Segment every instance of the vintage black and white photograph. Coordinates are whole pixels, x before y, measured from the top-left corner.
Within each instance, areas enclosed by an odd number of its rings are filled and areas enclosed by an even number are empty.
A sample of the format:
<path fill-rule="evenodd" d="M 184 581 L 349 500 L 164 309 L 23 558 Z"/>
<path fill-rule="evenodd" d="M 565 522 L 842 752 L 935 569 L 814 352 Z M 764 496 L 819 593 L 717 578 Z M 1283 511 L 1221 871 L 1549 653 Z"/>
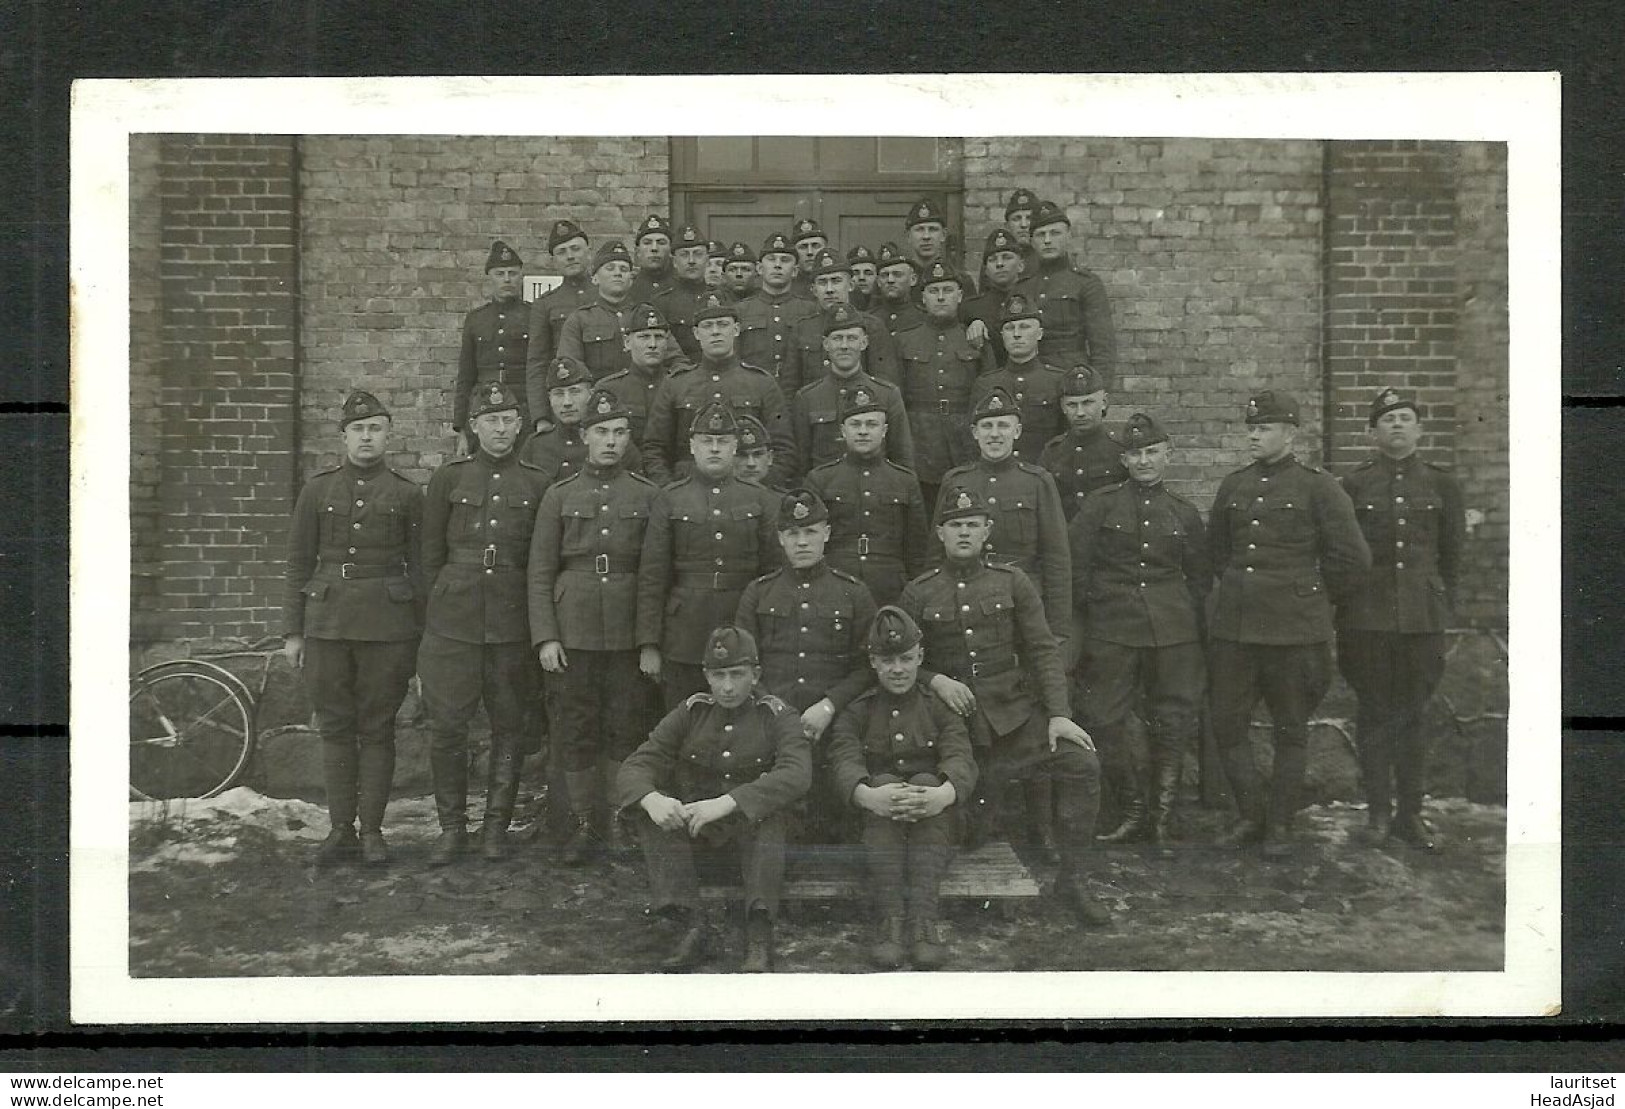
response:
<path fill-rule="evenodd" d="M 1528 228 L 1556 228 L 1556 158 L 1537 138 L 1556 93 L 1531 76 L 1478 84 L 1379 82 L 1366 116 L 1359 89 L 1217 80 L 1208 97 L 1159 81 L 996 78 L 849 79 L 835 103 L 921 97 L 905 134 L 853 134 L 856 115 L 775 85 L 784 112 L 707 117 L 706 79 L 627 79 L 586 133 L 553 133 L 542 114 L 476 132 L 455 123 L 498 90 L 449 82 L 159 82 L 143 90 L 92 82 L 75 137 L 75 471 L 112 470 L 75 489 L 75 1019 L 610 1019 L 1541 1013 L 1557 998 L 1555 609 L 1555 456 L 1538 433 L 1555 423 L 1555 257 Z M 1034 107 L 1013 129 L 987 95 Z M 1465 101 L 1505 108 L 1463 120 Z"/>

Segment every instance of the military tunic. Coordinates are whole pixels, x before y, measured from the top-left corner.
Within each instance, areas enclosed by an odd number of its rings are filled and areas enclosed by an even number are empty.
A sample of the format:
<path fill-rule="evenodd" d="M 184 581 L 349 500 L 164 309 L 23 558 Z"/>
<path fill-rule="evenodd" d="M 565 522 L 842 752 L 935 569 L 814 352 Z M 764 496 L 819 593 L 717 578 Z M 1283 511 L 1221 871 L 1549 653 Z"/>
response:
<path fill-rule="evenodd" d="M 822 562 L 805 570 L 785 567 L 754 580 L 742 593 L 734 622 L 752 634 L 758 645 L 764 687 L 787 701 L 799 714 L 826 697 L 838 712 L 870 682 L 864 640 L 877 605 L 863 581 Z"/>
<path fill-rule="evenodd" d="M 984 550 L 989 561 L 1020 567 L 1040 592 L 1051 628 L 1062 637 L 1069 636 L 1072 601 L 1072 571 L 1065 516 L 1053 480 L 1045 470 L 1011 456 L 996 464 L 982 460 L 950 470 L 942 479 L 939 503 L 955 489 L 964 488 L 977 492 L 988 508 L 994 525 Z"/>
<path fill-rule="evenodd" d="M 1066 374 L 1055 366 L 1035 358 L 1024 364 L 1007 363 L 997 371 L 979 377 L 972 386 L 972 407 L 995 388 L 1002 388 L 1017 402 L 1023 430 L 1015 446 L 1016 455 L 1024 461 L 1039 464 L 1049 441 L 1066 430 L 1067 424 L 1059 402 Z"/>
<path fill-rule="evenodd" d="M 791 348 L 782 378 L 788 381 L 787 394 L 791 395 L 802 386 L 830 372 L 831 368 L 823 347 L 823 318 L 820 313 L 799 322 L 794 328 Z M 863 355 L 862 368 L 872 377 L 894 384 L 900 382 L 895 340 L 876 317 L 867 313 L 859 313 L 868 339 L 868 346 Z"/>
<path fill-rule="evenodd" d="M 770 481 L 785 486 L 796 469 L 793 441 L 785 396 L 769 374 L 755 366 L 732 357 L 721 363 L 704 362 L 672 374 L 654 394 L 642 444 L 647 475 L 659 485 L 683 476 L 691 467 L 689 441 L 693 421 L 702 408 L 714 402 L 726 403 L 737 413 L 751 414 L 767 428 L 775 455 Z"/>
<path fill-rule="evenodd" d="M 785 371 L 794 348 L 795 327 L 802 321 L 819 317 L 819 310 L 814 302 L 788 290 L 777 296 L 771 296 L 764 290 L 759 290 L 737 302 L 741 332 L 738 347 L 740 360 L 766 370 L 781 386 L 787 396 L 795 392 L 785 380 Z"/>
<path fill-rule="evenodd" d="M 695 472 L 663 488 L 654 506 L 640 562 L 638 644 L 660 646 L 669 701 L 674 704 L 704 680 L 699 673 L 706 639 L 715 628 L 734 619 L 741 593 L 752 580 L 780 564 L 775 521 L 781 497 L 759 485 L 728 476 L 713 481 Z"/>
<path fill-rule="evenodd" d="M 825 555 L 831 565 L 864 580 L 878 604 L 895 604 L 907 580 L 926 569 L 930 548 L 928 517 L 918 482 L 911 471 L 887 459 L 863 459 L 849 455 L 808 472 L 805 483 L 824 500 L 830 515 L 831 536 Z"/>
<path fill-rule="evenodd" d="M 526 373 L 530 327 L 530 305 L 517 299 L 511 302 L 491 301 L 473 310 L 465 317 L 454 399 L 453 429 L 460 431 L 467 430 L 471 393 L 477 383 L 500 381 L 518 391 L 525 390 L 530 411 L 535 411 L 533 398 L 528 395 Z"/>
<path fill-rule="evenodd" d="M 576 309 L 589 306 L 598 300 L 597 288 L 585 276 L 564 279 L 560 285 L 539 297 L 530 304 L 529 331 L 526 365 L 525 392 L 532 414 L 546 412 L 546 380 L 547 364 L 556 354 L 565 321 Z"/>
<path fill-rule="evenodd" d="M 595 382 L 610 374 L 629 367 L 631 360 L 623 345 L 623 327 L 633 310 L 641 301 L 630 297 L 617 304 L 612 304 L 600 297 L 597 301 L 575 311 L 565 321 L 558 340 L 557 355 L 573 358 L 585 364 Z"/>
<path fill-rule="evenodd" d="M 878 297 L 866 313 L 877 318 L 895 340 L 900 333 L 919 326 L 927 321 L 927 315 L 913 300 L 906 300 L 900 305 Z"/>
<path fill-rule="evenodd" d="M 597 386 L 611 392 L 628 411 L 632 443 L 634 447 L 643 441 L 656 392 L 669 375 L 665 368 L 650 370 L 635 366 L 609 375 L 599 381 Z M 691 368 L 691 363 L 679 363 L 676 369 L 683 370 Z M 641 470 L 641 449 L 638 466 L 633 468 Z"/>
<path fill-rule="evenodd" d="M 642 303 L 654 303 L 657 297 L 670 291 L 676 280 L 673 269 L 668 266 L 660 270 L 654 272 L 639 268 L 634 277 L 629 290 L 627 304 L 633 306 Z"/>
<path fill-rule="evenodd" d="M 546 431 L 531 436 L 519 452 L 524 461 L 541 472 L 549 484 L 575 476 L 586 466 L 587 450 L 579 424 L 559 424 Z M 642 473 L 642 455 L 635 441 L 629 443 L 620 464 L 631 473 Z"/>
<path fill-rule="evenodd" d="M 623 762 L 617 780 L 617 799 L 622 808 L 633 809 L 653 791 L 686 802 L 729 796 L 739 806 L 733 814 L 713 823 L 691 838 L 686 829 L 664 832 L 638 810 L 637 824 L 649 870 L 652 900 L 657 908 L 673 904 L 697 911 L 700 897 L 693 848 L 739 843 L 746 910 L 760 906 L 775 914 L 783 884 L 785 821 L 788 809 L 808 793 L 811 782 L 811 753 L 797 714 L 784 701 L 759 689 L 739 708 L 724 708 L 708 693 L 695 693 L 671 710 L 655 727 L 647 740 Z"/>
<path fill-rule="evenodd" d="M 1006 299 L 1015 291 L 1014 287 L 1005 291 L 991 286 L 974 296 L 969 296 L 962 302 L 959 315 L 962 323 L 967 325 L 974 320 L 981 320 L 987 331 L 986 344 L 992 352 L 994 365 L 1002 365 L 1007 361 L 1007 354 L 1003 345 L 1001 328 L 1003 307 Z"/>
<path fill-rule="evenodd" d="M 1070 429 L 1046 442 L 1038 462 L 1054 479 L 1068 520 L 1073 519 L 1085 499 L 1096 490 L 1128 480 L 1129 476 L 1121 458 L 1124 449 L 1106 427 L 1098 426 L 1082 433 Z"/>
<path fill-rule="evenodd" d="M 897 696 L 876 685 L 861 693 L 838 715 L 832 727 L 830 755 L 832 783 L 841 802 L 850 806 L 853 792 L 858 784 L 879 785 L 889 781 L 905 781 L 923 773 L 953 784 L 960 803 L 969 799 L 975 789 L 978 773 L 964 721 L 944 705 L 941 700 L 917 684 L 906 693 Z"/>
<path fill-rule="evenodd" d="M 701 356 L 699 343 L 694 333 L 695 315 L 712 292 L 702 281 L 691 282 L 675 278 L 670 288 L 656 296 L 654 305 L 667 319 L 672 337 L 684 357 L 690 361 L 698 361 Z"/>
<path fill-rule="evenodd" d="M 1066 368 L 1084 362 L 1096 369 L 1109 388 L 1115 374 L 1117 351 L 1109 299 L 1104 283 L 1091 271 L 1074 267 L 1069 258 L 1064 257 L 1051 262 L 1042 262 L 1018 283 L 1016 290 L 1034 299 L 1040 308 L 1043 330 L 1038 353 L 1044 361 Z"/>
<path fill-rule="evenodd" d="M 793 431 L 799 465 L 806 471 L 843 457 L 847 449 L 840 433 L 842 404 L 860 386 L 883 400 L 887 422 L 885 456 L 911 469 L 915 462 L 909 416 L 900 390 L 893 384 L 876 380 L 860 369 L 844 379 L 833 371 L 804 386 L 794 397 L 791 410 Z"/>
<path fill-rule="evenodd" d="M 600 753 L 611 760 L 623 757 L 642 740 L 647 725 L 639 696 L 638 570 L 648 524 L 659 492 L 653 484 L 620 466 L 591 468 L 552 484 L 544 494 L 531 540 L 527 596 L 533 646 L 557 640 L 565 648 L 568 666 L 561 673 L 544 675 L 554 733 L 563 741 L 565 770 L 586 771 L 595 766 Z"/>
<path fill-rule="evenodd" d="M 1337 615 L 1337 665 L 1358 697 L 1356 737 L 1362 760 L 1362 778 L 1371 812 L 1386 815 L 1397 792 L 1397 815 L 1402 821 L 1420 815 L 1426 775 L 1427 738 L 1422 716 L 1443 675 L 1450 610 L 1465 541 L 1465 519 L 1459 483 L 1449 471 L 1413 455 L 1397 460 L 1378 454 L 1341 479 L 1372 554 L 1372 567 L 1342 600 Z"/>
<path fill-rule="evenodd" d="M 949 469 L 971 461 L 977 456 L 968 421 L 974 385 L 980 375 L 993 371 L 992 355 L 985 344 L 979 349 L 965 337 L 964 327 L 956 321 L 930 321 L 901 335 L 898 340 L 899 382 L 903 392 L 913 432 L 917 473 L 922 485 L 935 488 Z"/>

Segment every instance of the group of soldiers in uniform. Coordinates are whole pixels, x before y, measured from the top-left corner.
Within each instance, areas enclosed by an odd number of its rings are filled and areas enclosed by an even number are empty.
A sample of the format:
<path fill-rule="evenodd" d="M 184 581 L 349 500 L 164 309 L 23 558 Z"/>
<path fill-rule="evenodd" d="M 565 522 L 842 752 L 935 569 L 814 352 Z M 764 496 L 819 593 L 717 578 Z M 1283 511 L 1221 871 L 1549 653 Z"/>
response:
<path fill-rule="evenodd" d="M 332 827 L 317 864 L 383 864 L 396 713 L 416 672 L 428 718 L 439 835 L 430 865 L 506 857 L 523 763 L 550 735 L 550 794 L 570 812 L 562 860 L 583 865 L 636 830 L 657 910 L 676 930 L 666 970 L 704 964 L 717 940 L 700 905 L 695 849 L 736 850 L 745 894 L 745 970 L 769 970 L 787 843 L 862 838 L 877 917 L 876 966 L 942 966 L 937 891 L 955 843 L 974 846 L 1009 825 L 998 814 L 1019 796 L 1028 846 L 1055 869 L 1056 896 L 1086 926 L 1110 921 L 1086 880 L 1095 842 L 1170 844 L 1181 771 L 1206 713 L 1240 817 L 1223 842 L 1287 856 L 1304 774 L 1309 719 L 1330 685 L 1332 652 L 1359 698 L 1358 738 L 1373 838 L 1431 848 L 1422 808 L 1426 743 L 1420 715 L 1442 674 L 1444 628 L 1461 553 L 1463 513 L 1454 477 L 1418 456 L 1420 408 L 1392 387 L 1371 402 L 1372 459 L 1340 480 L 1296 459 L 1297 400 L 1275 389 L 1254 395 L 1243 414 L 1252 463 L 1222 480 L 1208 517 L 1164 483 L 1175 448 L 1155 415 L 1137 411 L 1114 430 L 1105 422 L 1115 349 L 1103 284 L 1071 260 L 1067 213 L 1019 189 L 987 243 L 981 292 L 946 257 L 943 213 L 928 199 L 909 209 L 904 243 L 837 253 L 811 220 L 761 245 L 711 243 L 654 215 L 594 252 L 577 224 L 557 221 L 547 242 L 564 282 L 529 305 L 518 297 L 524 262 L 500 241 L 487 259 L 494 299 L 468 315 L 451 417 L 459 449 L 422 491 L 383 462 L 391 416 L 372 394 L 354 391 L 341 409 L 344 461 L 308 481 L 295 506 L 287 581 L 286 653 L 304 669 L 322 739 Z M 478 843 L 468 830 L 469 722 L 483 704 L 492 731 Z M 1269 708 L 1274 752 L 1268 775 L 1257 766 L 1249 728 L 1259 700 Z M 1095 834 L 1103 782 L 1118 799 L 1119 823 Z"/>

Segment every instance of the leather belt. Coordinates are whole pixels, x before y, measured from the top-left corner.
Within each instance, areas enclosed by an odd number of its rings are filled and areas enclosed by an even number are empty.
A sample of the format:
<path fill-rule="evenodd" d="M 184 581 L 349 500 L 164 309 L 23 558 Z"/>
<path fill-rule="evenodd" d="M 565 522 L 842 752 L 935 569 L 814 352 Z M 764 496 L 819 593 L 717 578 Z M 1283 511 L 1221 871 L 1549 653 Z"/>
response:
<path fill-rule="evenodd" d="M 378 564 L 360 564 L 347 562 L 335 564 L 323 561 L 319 563 L 315 576 L 328 580 L 337 579 L 348 580 L 407 576 L 404 563 Z"/>
<path fill-rule="evenodd" d="M 501 561 L 498 556 L 498 549 L 494 543 L 479 551 L 459 549 L 448 551 L 447 564 L 479 566 L 488 569 L 522 570 L 526 568 L 524 563 L 518 563 Z"/>
<path fill-rule="evenodd" d="M 728 572 L 724 571 L 707 573 L 690 571 L 679 571 L 675 577 L 674 586 L 678 588 L 721 590 L 742 589 L 752 581 L 756 575 L 740 572 Z"/>
<path fill-rule="evenodd" d="M 970 670 L 972 678 L 985 678 L 1001 674 L 1019 669 L 1019 662 L 1013 658 L 1007 658 L 990 661 L 970 663 Z"/>
<path fill-rule="evenodd" d="M 560 572 L 569 572 L 588 573 L 602 576 L 631 575 L 637 572 L 636 568 L 614 568 L 609 554 L 600 554 L 592 558 L 576 558 L 565 561 L 560 567 Z"/>

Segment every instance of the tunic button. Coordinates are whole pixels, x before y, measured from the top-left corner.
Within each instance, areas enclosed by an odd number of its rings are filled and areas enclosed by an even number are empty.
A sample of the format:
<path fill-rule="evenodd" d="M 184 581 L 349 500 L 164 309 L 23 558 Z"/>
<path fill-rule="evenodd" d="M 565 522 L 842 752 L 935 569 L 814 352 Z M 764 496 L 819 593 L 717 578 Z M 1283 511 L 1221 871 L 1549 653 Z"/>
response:
<path fill-rule="evenodd" d="M 363 507 L 365 502 L 361 499 L 357 499 L 355 502 L 356 507 Z"/>
<path fill-rule="evenodd" d="M 905 734 L 902 732 L 894 733 L 894 738 L 899 741 L 905 740 Z"/>
<path fill-rule="evenodd" d="M 1396 541 L 1396 548 L 1402 548 L 1405 546 L 1405 542 L 1403 540 Z"/>
<path fill-rule="evenodd" d="M 354 547 L 350 547 L 352 548 L 348 548 L 348 553 L 352 555 L 356 554 L 358 549 Z"/>
<path fill-rule="evenodd" d="M 725 724 L 723 728 L 724 732 L 731 732 L 734 726 L 731 724 Z"/>
<path fill-rule="evenodd" d="M 722 540 L 724 537 L 722 532 L 718 532 L 714 534 L 716 540 Z"/>
<path fill-rule="evenodd" d="M 1252 550 L 1256 549 L 1256 544 L 1249 543 L 1247 549 Z"/>
<path fill-rule="evenodd" d="M 900 710 L 896 709 L 891 710 L 891 715 L 895 717 L 900 714 Z"/>
<path fill-rule="evenodd" d="M 798 658 L 806 658 L 806 653 L 804 652 L 798 652 Z"/>
<path fill-rule="evenodd" d="M 966 612 L 970 612 L 970 606 L 966 605 L 961 606 L 961 611 Z"/>
<path fill-rule="evenodd" d="M 1397 525 L 1404 525 L 1407 521 L 1403 518 L 1399 518 L 1397 521 Z"/>
<path fill-rule="evenodd" d="M 722 757 L 727 758 L 731 758 L 731 751 L 722 751 Z"/>
<path fill-rule="evenodd" d="M 809 628 L 804 626 L 799 629 L 803 633 L 809 632 Z"/>
<path fill-rule="evenodd" d="M 498 525 L 498 521 L 493 518 L 489 522 L 492 527 L 496 527 Z"/>
<path fill-rule="evenodd" d="M 361 528 L 361 524 L 358 521 L 352 524 L 352 530 L 358 530 Z"/>
<path fill-rule="evenodd" d="M 720 509 L 714 508 L 712 512 L 714 516 L 720 516 L 721 514 Z"/>
<path fill-rule="evenodd" d="M 1405 565 L 1403 561 L 1399 561 L 1395 564 L 1397 569 L 1403 569 Z"/>
<path fill-rule="evenodd" d="M 606 536 L 610 534 L 610 530 L 606 528 L 601 530 L 601 534 Z"/>
<path fill-rule="evenodd" d="M 1254 567 L 1250 566 L 1246 566 L 1246 572 L 1250 573 L 1254 572 Z"/>

